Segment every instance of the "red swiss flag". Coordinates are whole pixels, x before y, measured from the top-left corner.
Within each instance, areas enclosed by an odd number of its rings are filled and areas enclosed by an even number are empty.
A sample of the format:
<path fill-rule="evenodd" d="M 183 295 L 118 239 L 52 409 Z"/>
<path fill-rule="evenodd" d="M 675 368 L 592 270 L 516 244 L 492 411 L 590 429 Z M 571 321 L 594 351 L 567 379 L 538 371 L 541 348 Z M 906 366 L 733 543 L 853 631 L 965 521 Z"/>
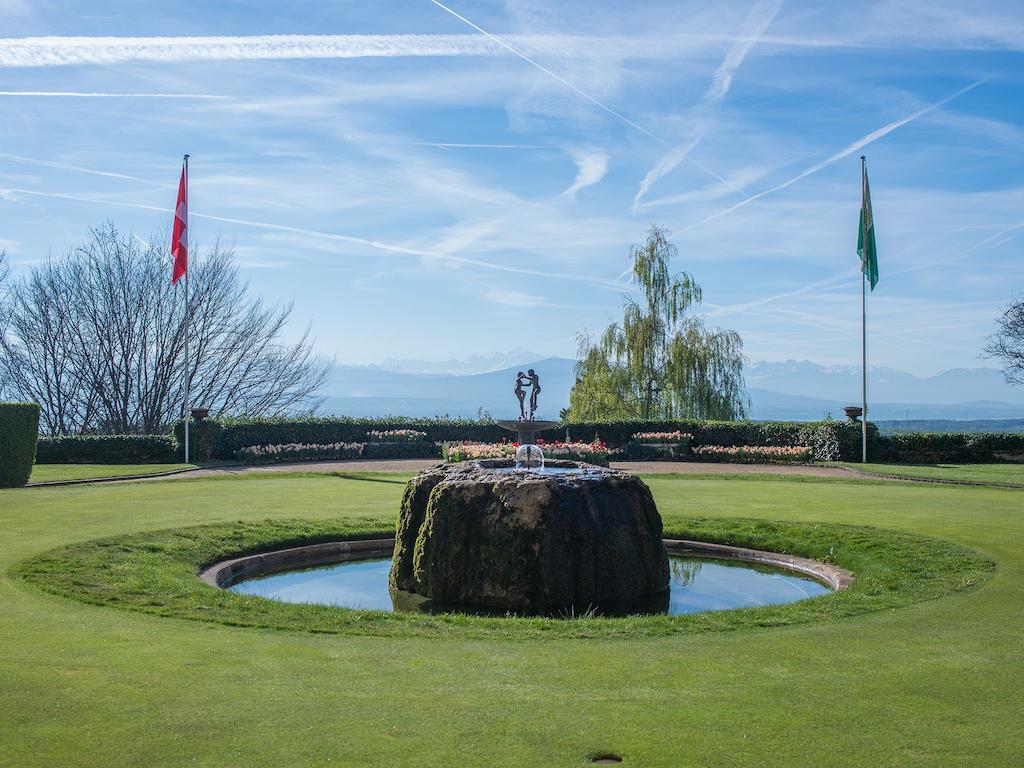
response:
<path fill-rule="evenodd" d="M 187 182 L 186 171 L 183 166 L 179 187 L 173 223 L 171 253 L 174 259 L 172 279 L 172 286 L 187 272 L 188 264 L 188 244 L 187 230 L 188 224 L 187 201 Z"/>

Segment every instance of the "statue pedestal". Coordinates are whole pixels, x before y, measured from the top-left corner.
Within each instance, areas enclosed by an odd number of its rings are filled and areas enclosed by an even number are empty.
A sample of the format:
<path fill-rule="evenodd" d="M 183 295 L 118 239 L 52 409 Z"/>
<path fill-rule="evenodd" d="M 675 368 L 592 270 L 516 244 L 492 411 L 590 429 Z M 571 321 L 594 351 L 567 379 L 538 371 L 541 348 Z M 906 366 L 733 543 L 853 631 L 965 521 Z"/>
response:
<path fill-rule="evenodd" d="M 560 422 L 555 421 L 523 420 L 500 420 L 495 422 L 500 426 L 510 431 L 517 433 L 517 442 L 521 445 L 530 444 L 534 444 L 536 434 L 553 428 L 559 425 Z"/>

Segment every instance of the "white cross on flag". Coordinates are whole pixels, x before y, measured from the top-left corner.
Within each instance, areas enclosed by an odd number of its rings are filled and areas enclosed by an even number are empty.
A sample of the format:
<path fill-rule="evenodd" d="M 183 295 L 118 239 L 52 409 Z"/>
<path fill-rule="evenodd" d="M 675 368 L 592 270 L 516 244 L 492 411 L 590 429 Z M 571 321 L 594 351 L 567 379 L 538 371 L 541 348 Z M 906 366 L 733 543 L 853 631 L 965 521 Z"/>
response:
<path fill-rule="evenodd" d="M 188 224 L 187 201 L 187 180 L 185 167 L 183 168 L 180 181 L 174 217 L 172 234 L 171 253 L 174 259 L 172 279 L 173 286 L 187 272 L 188 264 L 188 245 L 187 230 Z"/>

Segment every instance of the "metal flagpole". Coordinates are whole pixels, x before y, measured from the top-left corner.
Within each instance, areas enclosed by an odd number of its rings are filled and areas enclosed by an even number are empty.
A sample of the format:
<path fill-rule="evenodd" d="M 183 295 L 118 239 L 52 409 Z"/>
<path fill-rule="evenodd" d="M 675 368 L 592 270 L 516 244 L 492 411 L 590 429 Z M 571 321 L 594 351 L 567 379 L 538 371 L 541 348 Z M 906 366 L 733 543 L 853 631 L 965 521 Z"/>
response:
<path fill-rule="evenodd" d="M 864 256 L 867 252 L 867 231 L 864 236 L 863 254 L 860 258 L 860 367 L 861 371 L 860 404 L 861 408 L 860 423 L 860 464 L 867 464 L 867 283 L 866 264 Z M 864 175 L 866 171 L 867 159 L 861 154 L 860 159 L 860 228 L 864 229 Z"/>
<path fill-rule="evenodd" d="M 189 295 L 189 271 L 187 263 L 184 278 L 185 317 L 184 328 L 185 335 L 184 342 L 185 374 L 184 423 L 184 460 L 186 464 L 190 463 L 190 449 L 189 424 L 191 416 L 190 409 L 189 334 L 190 318 Z M 190 236 L 188 224 L 188 168 L 189 154 L 184 154 L 185 189 L 186 212 L 185 231 L 185 244 L 186 260 L 189 256 L 189 242 Z"/>

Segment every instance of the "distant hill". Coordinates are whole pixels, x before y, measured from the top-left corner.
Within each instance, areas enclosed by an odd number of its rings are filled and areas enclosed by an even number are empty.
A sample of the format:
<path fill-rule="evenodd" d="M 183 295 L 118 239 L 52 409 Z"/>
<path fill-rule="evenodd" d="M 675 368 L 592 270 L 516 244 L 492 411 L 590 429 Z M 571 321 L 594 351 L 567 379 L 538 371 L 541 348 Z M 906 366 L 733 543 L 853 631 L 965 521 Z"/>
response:
<path fill-rule="evenodd" d="M 1004 419 L 954 420 L 933 419 L 929 420 L 908 420 L 878 421 L 877 426 L 882 434 L 891 434 L 907 432 L 945 432 L 976 433 L 980 432 L 993 433 L 1024 433 L 1024 419 Z"/>
<path fill-rule="evenodd" d="M 993 368 L 951 369 L 929 377 L 919 377 L 891 368 L 883 367 L 869 370 L 869 394 L 873 403 L 950 404 L 986 401 L 1024 405 L 1024 387 L 1012 387 L 1006 383 L 1001 372 Z M 830 400 L 838 400 L 845 404 L 858 403 L 861 396 L 861 369 L 853 366 L 823 366 L 807 361 L 790 361 L 783 362 L 760 362 L 750 365 L 746 372 L 747 386 L 752 389 Z"/>
<path fill-rule="evenodd" d="M 496 418 L 515 418 L 518 406 L 513 391 L 516 371 L 534 367 L 542 377 L 539 417 L 554 418 L 567 406 L 574 377 L 575 360 L 552 357 L 485 372 L 466 374 L 385 370 L 379 366 L 337 366 L 324 389 L 327 398 L 322 409 L 323 413 L 368 417 L 389 416 L 443 416 L 475 418 L 482 408 Z M 1024 387 L 1012 388 L 1005 384 L 999 371 L 987 368 L 950 370 L 925 379 L 890 368 L 872 369 L 869 380 L 872 420 L 954 420 L 977 419 L 999 420 L 1024 418 Z M 747 384 L 752 403 L 751 417 L 758 420 L 815 420 L 827 413 L 842 419 L 842 406 L 860 403 L 860 369 L 849 367 L 826 367 L 806 361 L 789 361 L 781 363 L 758 362 L 747 368 Z M 478 356 L 470 361 L 455 361 L 457 369 L 510 357 L 514 359 L 522 350 L 495 356 Z M 401 363 L 411 370 L 438 365 L 410 360 Z"/>
<path fill-rule="evenodd" d="M 558 418 L 560 410 L 568 405 L 570 390 L 575 380 L 574 371 L 575 361 L 562 358 L 547 358 L 490 372 L 466 375 L 402 373 L 375 368 L 338 366 L 334 369 L 324 390 L 329 396 L 322 410 L 328 413 L 368 416 L 377 415 L 476 417 L 479 409 L 487 410 L 495 418 L 517 418 L 518 403 L 514 393 L 515 376 L 518 371 L 534 368 L 542 379 L 537 418 Z"/>

